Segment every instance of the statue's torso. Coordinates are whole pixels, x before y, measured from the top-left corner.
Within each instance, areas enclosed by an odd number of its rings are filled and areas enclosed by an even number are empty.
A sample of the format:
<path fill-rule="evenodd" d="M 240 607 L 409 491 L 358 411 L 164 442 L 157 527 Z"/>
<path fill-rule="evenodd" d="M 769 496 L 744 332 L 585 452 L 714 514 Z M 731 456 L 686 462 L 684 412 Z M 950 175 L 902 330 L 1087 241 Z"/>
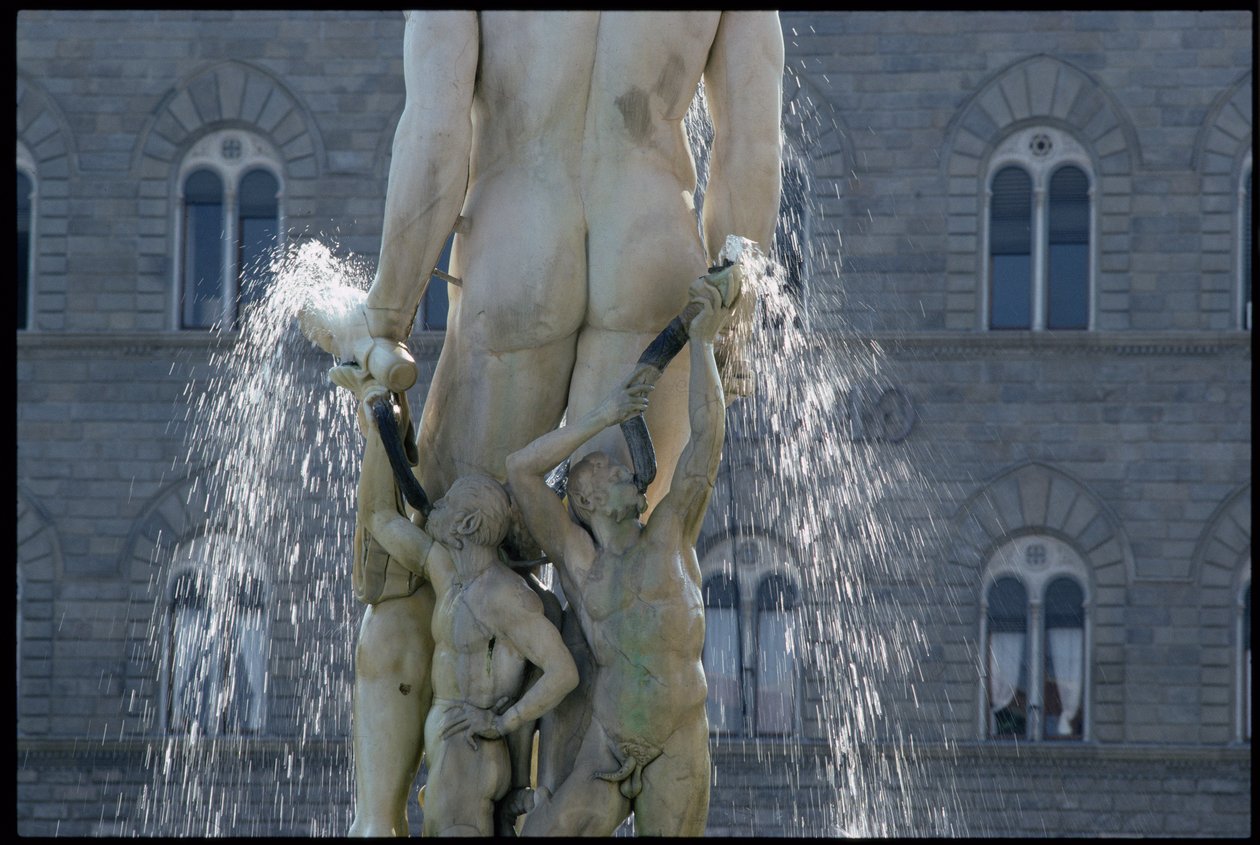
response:
<path fill-rule="evenodd" d="M 492 629 L 482 618 L 489 607 L 487 593 L 494 588 L 493 573 L 486 573 L 466 586 L 452 581 L 441 585 L 432 623 L 435 644 L 433 674 L 434 695 L 440 698 L 468 701 L 479 707 L 491 707 L 501 696 L 518 697 L 525 670 L 524 659 L 512 643 L 494 636 Z"/>
<path fill-rule="evenodd" d="M 581 609 L 585 632 L 597 664 L 593 711 L 607 732 L 617 740 L 637 739 L 660 746 L 683 718 L 693 715 L 696 707 L 702 707 L 707 692 L 701 659 L 704 635 L 703 601 L 699 585 L 689 572 L 685 552 L 645 540 L 621 557 L 603 551 L 581 584 Z"/>

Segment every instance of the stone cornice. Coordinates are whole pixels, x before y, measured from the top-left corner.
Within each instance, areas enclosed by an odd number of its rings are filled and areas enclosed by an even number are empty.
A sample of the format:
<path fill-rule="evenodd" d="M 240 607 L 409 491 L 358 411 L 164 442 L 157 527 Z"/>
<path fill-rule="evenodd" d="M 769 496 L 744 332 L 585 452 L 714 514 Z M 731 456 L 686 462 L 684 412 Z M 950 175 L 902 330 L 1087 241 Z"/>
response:
<path fill-rule="evenodd" d="M 947 356 L 980 356 L 995 353 L 1141 355 L 1207 356 L 1251 354 L 1251 332 L 1242 331 L 1183 331 L 993 332 L 957 331 L 856 333 L 835 331 L 816 331 L 819 343 L 836 347 L 872 343 L 893 357 L 917 358 Z M 178 348 L 212 350 L 231 345 L 236 336 L 187 331 L 153 332 L 67 332 L 17 331 L 17 351 L 95 349 L 136 355 L 149 350 Z M 443 332 L 420 332 L 410 338 L 413 353 L 419 356 L 436 355 L 442 347 Z M 309 352 L 314 356 L 326 354 L 312 345 Z"/>
<path fill-rule="evenodd" d="M 1173 765 L 1230 762 L 1251 762 L 1251 744 L 1207 745 L 1139 743 L 1057 742 L 1021 743 L 971 741 L 950 743 L 929 743 L 915 741 L 913 754 L 919 761 L 944 760 L 969 763 L 1032 761 L 1051 762 L 1159 762 Z M 770 765 L 779 760 L 830 756 L 830 746 L 826 741 L 808 740 L 798 742 L 723 737 L 711 739 L 710 746 L 713 759 L 754 759 Z M 889 740 L 858 745 L 858 753 L 863 756 L 873 753 L 892 753 L 900 747 Z"/>
<path fill-rule="evenodd" d="M 1186 356 L 1251 355 L 1251 333 L 1242 331 L 1197 331 L 1185 332 L 1139 331 L 1043 332 L 1020 331 L 988 332 L 939 332 L 883 332 L 864 334 L 836 332 L 822 332 L 820 339 L 835 344 L 872 343 L 894 358 L 956 357 L 989 356 L 998 351 L 1004 355 L 1109 355 L 1132 356 L 1163 355 Z"/>
<path fill-rule="evenodd" d="M 55 764 L 64 762 L 88 760 L 103 761 L 143 760 L 151 753 L 161 756 L 171 746 L 175 754 L 196 753 L 208 756 L 213 753 L 262 757 L 292 754 L 300 745 L 304 752 L 317 756 L 344 756 L 351 752 L 350 739 L 311 739 L 263 737 L 212 739 L 201 739 L 194 743 L 181 739 L 160 737 L 126 740 L 94 740 L 83 738 L 36 739 L 18 737 L 16 745 L 18 767 L 31 763 Z"/>
<path fill-rule="evenodd" d="M 212 335 L 206 332 L 183 331 L 157 332 L 68 332 L 22 331 L 16 333 L 18 352 L 39 350 L 56 351 L 76 351 L 89 349 L 126 354 L 140 354 L 161 349 L 216 350 L 230 347 L 236 340 L 236 334 Z M 443 332 L 423 332 L 412 336 L 408 344 L 417 356 L 431 354 L 435 356 L 440 351 L 444 336 Z M 324 352 L 311 343 L 309 350 L 311 357 L 326 356 Z"/>

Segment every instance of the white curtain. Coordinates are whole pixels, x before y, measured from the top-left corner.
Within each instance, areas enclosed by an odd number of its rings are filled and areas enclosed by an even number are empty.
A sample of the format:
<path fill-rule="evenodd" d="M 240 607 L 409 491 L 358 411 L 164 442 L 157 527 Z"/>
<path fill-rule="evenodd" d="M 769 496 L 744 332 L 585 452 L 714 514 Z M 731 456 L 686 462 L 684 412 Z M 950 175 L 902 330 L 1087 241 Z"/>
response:
<path fill-rule="evenodd" d="M 201 723 L 207 710 L 205 697 L 207 676 L 211 671 L 207 626 L 207 612 L 203 609 L 177 605 L 173 612 L 171 652 L 170 709 L 169 729 L 183 732 Z"/>
<path fill-rule="evenodd" d="M 740 673 L 740 650 L 737 609 L 733 607 L 706 607 L 706 630 L 703 659 L 708 686 L 706 708 L 710 729 L 717 731 L 739 731 L 742 727 L 742 715 Z"/>
<path fill-rule="evenodd" d="M 267 656 L 267 642 L 263 609 L 241 609 L 238 624 L 238 658 L 235 668 L 234 684 L 246 683 L 244 692 L 245 711 L 242 715 L 242 726 L 249 731 L 260 731 L 263 726 L 263 710 Z"/>
<path fill-rule="evenodd" d="M 1024 650 L 1025 636 L 1024 632 L 992 632 L 990 636 L 989 675 L 990 713 L 998 712 L 1011 704 L 1014 699 L 1019 679 Z"/>
<path fill-rule="evenodd" d="M 762 609 L 758 615 L 757 733 L 765 734 L 787 734 L 793 731 L 795 672 L 794 660 L 790 648 L 789 614 L 785 611 Z"/>
<path fill-rule="evenodd" d="M 1083 686 L 1083 630 L 1079 628 L 1051 628 L 1046 631 L 1050 656 L 1054 666 L 1054 681 L 1057 685 L 1062 706 L 1058 724 L 1058 735 L 1068 736 L 1073 733 L 1071 725 L 1080 709 Z"/>

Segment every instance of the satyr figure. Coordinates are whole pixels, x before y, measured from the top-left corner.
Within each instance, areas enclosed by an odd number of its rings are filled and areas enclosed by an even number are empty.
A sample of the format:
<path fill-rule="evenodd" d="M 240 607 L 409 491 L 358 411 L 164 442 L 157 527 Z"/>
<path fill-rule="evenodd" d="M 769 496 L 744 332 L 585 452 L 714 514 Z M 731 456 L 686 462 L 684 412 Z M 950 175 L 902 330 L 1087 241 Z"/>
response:
<path fill-rule="evenodd" d="M 573 423 L 541 437 L 507 459 L 508 474 L 528 526 L 557 566 L 564 592 L 578 616 L 595 661 L 592 715 L 571 772 L 550 797 L 540 788 L 537 808 L 525 819 L 524 835 L 610 835 L 632 810 L 639 835 L 701 835 L 707 819 L 710 770 L 703 665 L 704 616 L 700 572 L 694 548 L 716 477 L 724 438 L 724 401 L 712 343 L 730 312 L 718 290 L 702 277 L 691 288 L 692 301 L 701 307 L 689 326 L 691 377 L 689 392 L 690 438 L 680 458 L 669 492 L 643 525 L 638 519 L 648 505 L 627 467 L 603 452 L 589 453 L 571 468 L 568 485 L 569 511 L 545 484 L 545 474 L 595 435 L 626 418 L 652 387 L 647 374 L 638 370 L 602 404 Z"/>
<path fill-rule="evenodd" d="M 483 475 L 461 476 L 434 506 L 423 525 L 404 517 L 395 480 L 368 403 L 391 400 L 388 392 L 357 366 L 343 365 L 331 370 L 332 381 L 352 391 L 360 402 L 359 418 L 366 444 L 359 489 L 356 561 L 359 569 L 397 565 L 432 585 L 437 601 L 432 617 L 431 707 L 427 689 L 400 687 L 395 694 L 416 699 L 416 716 L 427 712 L 424 727 L 429 771 L 423 824 L 425 835 L 495 835 L 495 804 L 508 820 L 533 806 L 529 786 L 529 756 L 535 721 L 555 705 L 579 682 L 576 667 L 554 624 L 545 617 L 541 598 L 497 556 L 511 519 L 509 499 L 500 483 Z M 370 742 L 393 743 L 388 722 L 372 722 L 372 712 L 356 707 L 354 732 Z M 372 671 L 379 656 L 360 651 L 359 671 Z M 533 683 L 526 687 L 528 665 L 536 666 Z M 391 797 L 400 807 L 407 795 Z"/>
<path fill-rule="evenodd" d="M 728 234 L 746 237 L 768 251 L 779 207 L 783 42 L 777 14 L 772 12 L 420 11 L 408 13 L 404 39 L 405 104 L 394 139 L 377 272 L 360 313 L 328 345 L 341 360 L 355 360 L 398 394 L 417 378 L 405 346 L 421 299 L 448 236 L 454 231 L 446 336 L 420 420 L 418 478 L 425 491 L 439 497 L 460 477 L 477 472 L 504 481 L 506 456 L 560 424 L 586 415 L 687 301 L 690 281 L 714 264 Z M 398 688 L 428 683 L 427 632 L 434 599 L 428 587 L 402 583 L 364 616 L 357 660 L 370 659 L 369 671 L 356 670 L 355 711 L 361 721 L 380 725 L 382 739 L 355 732 L 356 808 L 352 833 L 405 833 L 407 796 L 420 764 L 423 740 L 413 701 L 399 696 Z M 665 371 L 646 419 L 663 470 L 647 492 L 648 512 L 670 488 L 670 475 L 687 438 L 688 357 L 680 355 Z M 697 227 L 696 173 L 683 120 L 702 80 L 713 129 L 706 191 Z M 540 762 L 540 779 L 555 785 L 573 759 L 558 741 Z M 579 447 L 627 458 L 626 445 L 612 430 Z M 578 713 L 559 720 L 580 731 L 588 710 L 578 691 L 559 709 Z M 584 669 L 580 632 L 566 619 L 566 633 Z"/>

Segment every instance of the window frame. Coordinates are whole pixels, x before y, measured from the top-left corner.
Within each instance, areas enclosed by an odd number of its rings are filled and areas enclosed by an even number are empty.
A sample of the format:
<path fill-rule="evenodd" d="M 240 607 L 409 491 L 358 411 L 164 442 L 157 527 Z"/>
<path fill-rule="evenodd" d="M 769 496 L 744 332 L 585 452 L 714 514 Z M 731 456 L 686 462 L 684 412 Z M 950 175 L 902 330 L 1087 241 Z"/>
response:
<path fill-rule="evenodd" d="M 38 253 L 39 183 L 35 159 L 24 143 L 18 140 L 16 152 L 16 170 L 30 181 L 28 244 L 26 287 L 27 298 L 24 325 L 19 331 L 32 331 L 35 327 L 36 257 Z"/>
<path fill-rule="evenodd" d="M 276 249 L 283 249 L 287 241 L 285 225 L 286 185 L 282 158 L 271 144 L 254 133 L 243 129 L 225 129 L 209 133 L 199 139 L 184 156 L 174 174 L 172 231 L 174 235 L 172 299 L 169 318 L 175 331 L 192 332 L 220 331 L 233 332 L 238 330 L 237 300 L 242 270 L 239 264 L 240 210 L 239 193 L 241 181 L 254 170 L 266 170 L 276 183 Z M 183 322 L 185 286 L 185 254 L 187 246 L 185 226 L 185 186 L 189 176 L 200 170 L 208 170 L 217 175 L 223 185 L 221 247 L 223 307 L 217 322 L 210 327 L 185 326 Z M 235 142 L 239 147 L 239 157 L 229 159 L 224 152 L 225 142 Z"/>
<path fill-rule="evenodd" d="M 1093 734 L 1093 602 L 1094 590 L 1085 559 L 1067 542 L 1050 534 L 1028 533 L 999 543 L 990 555 L 980 582 L 979 605 L 979 671 L 977 721 L 977 738 L 984 742 L 1033 742 L 1072 743 L 1091 742 Z M 990 737 L 989 724 L 989 593 L 994 584 L 1002 578 L 1013 578 L 1023 585 L 1028 603 L 1025 614 L 1026 630 L 1025 652 L 1028 669 L 1028 695 L 1027 708 L 1030 723 L 1023 738 Z M 1045 601 L 1048 587 L 1063 577 L 1072 579 L 1080 589 L 1082 597 L 1083 647 L 1080 706 L 1083 710 L 1080 738 L 1046 738 L 1044 722 L 1044 696 L 1047 643 Z M 1029 563 L 1029 549 L 1035 545 L 1044 546 L 1046 553 L 1046 563 L 1035 566 Z"/>
<path fill-rule="evenodd" d="M 1097 295 L 1099 207 L 1098 170 L 1086 148 L 1071 135 L 1059 128 L 1043 125 L 1034 125 L 1013 132 L 997 145 L 981 175 L 979 235 L 980 290 L 977 324 L 979 330 L 986 332 L 1035 331 L 1093 331 L 1096 325 L 1097 311 Z M 1032 305 L 1029 328 L 1024 329 L 995 329 L 991 327 L 992 278 L 990 268 L 990 238 L 994 178 L 1004 169 L 1013 166 L 1022 169 L 1032 181 L 1031 240 L 1031 289 Z M 1090 184 L 1086 196 L 1089 203 L 1086 302 L 1086 325 L 1084 329 L 1049 329 L 1046 325 L 1048 308 L 1049 272 L 1049 192 L 1051 180 L 1058 171 L 1069 166 L 1078 167 Z M 1049 152 L 1040 157 L 1031 151 L 1041 138 L 1050 140 Z"/>

